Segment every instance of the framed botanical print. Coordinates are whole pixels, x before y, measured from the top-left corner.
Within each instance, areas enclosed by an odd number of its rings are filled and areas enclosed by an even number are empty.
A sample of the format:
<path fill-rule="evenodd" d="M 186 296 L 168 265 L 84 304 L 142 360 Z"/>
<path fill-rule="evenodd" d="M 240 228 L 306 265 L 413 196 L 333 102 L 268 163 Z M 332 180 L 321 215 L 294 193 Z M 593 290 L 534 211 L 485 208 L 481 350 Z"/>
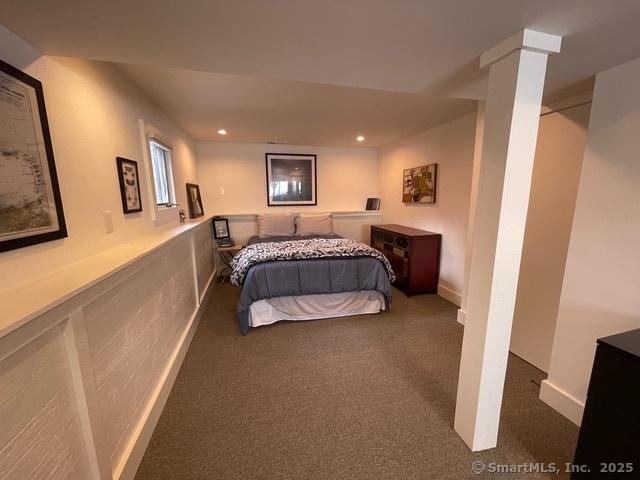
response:
<path fill-rule="evenodd" d="M 0 60 L 0 251 L 6 251 L 67 237 L 67 232 L 59 186 L 41 82 L 10 65 Z"/>
<path fill-rule="evenodd" d="M 196 218 L 204 215 L 204 211 L 200 193 L 199 186 L 195 184 L 186 183 L 188 205 L 190 218 Z"/>
<path fill-rule="evenodd" d="M 138 212 L 142 211 L 141 195 L 140 190 L 140 182 L 137 162 L 132 160 L 126 159 L 121 157 L 117 157 L 117 168 L 123 211 L 126 214 Z"/>
<path fill-rule="evenodd" d="M 423 203 L 432 204 L 436 203 L 437 173 L 437 163 L 427 165 L 403 170 L 403 190 L 402 201 L 405 203 Z"/>
<path fill-rule="evenodd" d="M 313 205 L 317 205 L 317 196 L 316 155 L 308 154 L 286 154 L 266 153 L 267 201 L 268 206 Z"/>

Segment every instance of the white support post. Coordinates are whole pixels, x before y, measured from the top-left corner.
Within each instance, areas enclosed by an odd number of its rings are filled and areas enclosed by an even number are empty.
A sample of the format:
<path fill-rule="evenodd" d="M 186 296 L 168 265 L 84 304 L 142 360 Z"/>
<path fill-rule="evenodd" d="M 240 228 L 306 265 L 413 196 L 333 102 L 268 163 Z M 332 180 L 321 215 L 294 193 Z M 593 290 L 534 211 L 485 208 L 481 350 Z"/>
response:
<path fill-rule="evenodd" d="M 473 452 L 496 447 L 502 398 L 528 205 L 543 88 L 548 54 L 559 52 L 561 37 L 528 30 L 524 30 L 481 56 L 481 67 L 489 66 L 489 80 L 475 216 L 466 308 L 466 316 L 454 426 L 456 431 Z"/>
<path fill-rule="evenodd" d="M 460 324 L 465 325 L 468 298 L 469 276 L 471 264 L 471 260 L 476 206 L 480 171 L 484 126 L 485 106 L 486 102 L 483 100 L 478 101 L 476 120 L 476 129 L 474 145 L 474 151 L 471 188 L 470 196 L 465 253 L 465 258 L 464 281 L 461 302 L 457 315 L 457 319 Z"/>

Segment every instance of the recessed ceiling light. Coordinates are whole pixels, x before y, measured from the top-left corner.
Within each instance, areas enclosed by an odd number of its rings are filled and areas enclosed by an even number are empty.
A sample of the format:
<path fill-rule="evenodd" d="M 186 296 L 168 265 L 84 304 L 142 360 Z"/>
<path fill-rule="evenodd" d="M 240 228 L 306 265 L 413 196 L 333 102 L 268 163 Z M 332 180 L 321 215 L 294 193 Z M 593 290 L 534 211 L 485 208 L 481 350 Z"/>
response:
<path fill-rule="evenodd" d="M 356 137 L 356 140 L 359 142 L 363 142 L 365 139 L 366 138 L 362 135 L 360 135 Z"/>
<path fill-rule="evenodd" d="M 221 135 L 226 135 L 227 133 L 228 132 L 224 129 L 220 129 L 216 132 Z"/>

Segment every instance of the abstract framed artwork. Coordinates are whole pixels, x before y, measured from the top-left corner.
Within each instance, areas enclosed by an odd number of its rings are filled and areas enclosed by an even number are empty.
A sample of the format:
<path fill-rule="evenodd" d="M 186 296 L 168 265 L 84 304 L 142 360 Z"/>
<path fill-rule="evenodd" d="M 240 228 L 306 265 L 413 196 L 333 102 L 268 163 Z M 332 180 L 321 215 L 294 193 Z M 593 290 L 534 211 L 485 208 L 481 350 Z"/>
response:
<path fill-rule="evenodd" d="M 36 79 L 0 60 L 0 251 L 7 251 L 67 237 L 67 232 L 46 111 L 42 83 Z"/>
<path fill-rule="evenodd" d="M 317 194 L 316 155 L 310 154 L 288 154 L 266 153 L 267 206 L 317 205 Z"/>
<path fill-rule="evenodd" d="M 123 211 L 126 214 L 140 212 L 142 211 L 141 195 L 140 190 L 140 185 L 137 162 L 132 160 L 127 159 L 120 157 L 116 158 L 117 168 Z"/>
<path fill-rule="evenodd" d="M 190 218 L 197 218 L 204 215 L 204 211 L 199 187 L 197 184 L 186 183 L 187 194 L 187 198 Z"/>
<path fill-rule="evenodd" d="M 408 169 L 403 171 L 403 188 L 402 201 L 405 203 L 419 203 L 432 204 L 436 203 L 437 177 L 437 163 L 427 165 Z"/>

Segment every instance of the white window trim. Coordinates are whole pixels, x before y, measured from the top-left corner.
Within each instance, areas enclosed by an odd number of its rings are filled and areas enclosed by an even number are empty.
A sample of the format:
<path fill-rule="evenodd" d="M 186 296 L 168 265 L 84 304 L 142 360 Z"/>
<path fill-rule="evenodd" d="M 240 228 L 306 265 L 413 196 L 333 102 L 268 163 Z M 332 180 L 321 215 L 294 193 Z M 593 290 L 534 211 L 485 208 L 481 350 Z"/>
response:
<path fill-rule="evenodd" d="M 169 173 L 173 179 L 170 186 L 172 196 L 177 204 L 175 188 L 175 179 L 173 165 L 174 159 L 171 144 L 166 135 L 161 131 L 152 125 L 144 121 L 144 119 L 139 119 L 139 127 L 141 139 L 144 166 L 147 188 L 148 203 L 150 207 L 151 218 L 154 225 L 163 225 L 172 222 L 178 222 L 178 206 L 172 206 L 158 205 L 156 201 L 155 182 L 153 176 L 153 169 L 149 141 L 154 139 L 172 150 L 171 171 Z"/>

